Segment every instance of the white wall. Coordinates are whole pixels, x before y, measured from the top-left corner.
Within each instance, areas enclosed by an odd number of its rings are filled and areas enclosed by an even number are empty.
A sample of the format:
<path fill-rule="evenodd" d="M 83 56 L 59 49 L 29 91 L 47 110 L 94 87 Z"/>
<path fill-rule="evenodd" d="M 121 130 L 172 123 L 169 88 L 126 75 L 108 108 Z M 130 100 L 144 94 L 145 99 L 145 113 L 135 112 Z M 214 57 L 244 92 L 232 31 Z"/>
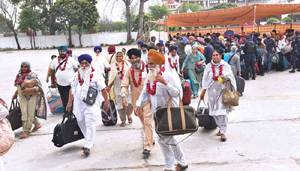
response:
<path fill-rule="evenodd" d="M 105 33 L 88 34 L 82 35 L 82 41 L 83 47 L 94 46 L 102 44 L 118 44 L 121 42 L 126 43 L 127 33 L 125 32 L 114 33 L 108 32 L 103 32 Z M 56 35 L 54 36 L 37 36 L 36 39 L 36 47 L 43 48 L 48 48 L 57 47 L 61 45 L 68 45 L 68 36 L 66 35 Z M 17 47 L 14 37 L 0 37 L 0 48 L 11 48 L 16 49 Z M 31 48 L 30 43 L 30 38 L 27 36 L 19 36 L 19 42 L 22 49 L 29 49 Z M 159 39 L 167 41 L 168 35 L 166 32 L 158 32 L 152 31 L 150 36 L 156 36 L 158 40 Z M 78 35 L 72 35 L 72 40 L 73 44 L 77 47 L 79 47 L 79 42 Z M 137 34 L 136 32 L 132 32 L 132 36 L 135 40 Z"/>

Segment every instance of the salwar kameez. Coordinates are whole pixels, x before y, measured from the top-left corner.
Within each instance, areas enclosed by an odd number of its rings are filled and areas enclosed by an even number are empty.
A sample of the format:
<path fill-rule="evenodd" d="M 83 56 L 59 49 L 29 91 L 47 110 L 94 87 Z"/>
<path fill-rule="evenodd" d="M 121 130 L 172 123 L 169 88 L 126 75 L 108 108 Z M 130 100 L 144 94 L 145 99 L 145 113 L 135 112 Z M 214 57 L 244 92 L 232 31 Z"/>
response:
<path fill-rule="evenodd" d="M 223 71 L 221 77 L 224 77 L 225 79 L 229 79 L 231 83 L 235 90 L 236 90 L 236 81 L 229 64 L 222 60 L 221 60 L 220 64 L 215 65 L 211 63 L 208 64 L 205 68 L 202 85 L 204 90 L 205 88 L 208 96 L 208 99 L 209 115 L 213 116 L 220 130 L 220 133 L 225 134 L 227 129 L 228 118 L 227 116 L 230 111 L 231 113 L 232 107 L 226 106 L 223 104 L 222 99 L 222 91 L 225 87 L 225 85 L 224 84 L 214 80 L 213 77 L 212 68 L 211 70 L 212 64 L 215 68 L 215 73 L 219 73 L 219 71 L 222 64 L 223 68 Z"/>

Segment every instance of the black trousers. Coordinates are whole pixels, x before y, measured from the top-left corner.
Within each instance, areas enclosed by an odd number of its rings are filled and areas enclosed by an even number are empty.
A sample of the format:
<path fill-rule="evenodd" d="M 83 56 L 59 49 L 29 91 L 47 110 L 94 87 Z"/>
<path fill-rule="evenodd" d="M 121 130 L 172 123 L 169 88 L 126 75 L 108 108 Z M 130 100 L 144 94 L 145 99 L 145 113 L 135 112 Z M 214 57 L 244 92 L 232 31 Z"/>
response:
<path fill-rule="evenodd" d="M 291 59 L 292 70 L 299 69 L 300 69 L 300 55 L 299 55 L 295 53 L 293 53 Z"/>
<path fill-rule="evenodd" d="M 256 61 L 254 60 L 248 60 L 250 61 L 245 61 L 246 69 L 247 74 L 250 74 L 252 77 L 253 78 L 257 77 L 256 76 L 256 69 L 255 65 Z"/>
<path fill-rule="evenodd" d="M 262 58 L 260 55 L 257 60 L 258 60 L 257 63 L 258 63 L 259 73 L 258 74 L 262 76 L 264 75 L 264 66 L 262 64 L 263 60 L 262 62 Z"/>
<path fill-rule="evenodd" d="M 71 88 L 71 86 L 61 86 L 57 84 L 57 86 L 59 93 L 60 94 L 64 109 L 65 113 L 66 111 L 66 107 L 68 102 L 69 96 L 69 92 Z"/>

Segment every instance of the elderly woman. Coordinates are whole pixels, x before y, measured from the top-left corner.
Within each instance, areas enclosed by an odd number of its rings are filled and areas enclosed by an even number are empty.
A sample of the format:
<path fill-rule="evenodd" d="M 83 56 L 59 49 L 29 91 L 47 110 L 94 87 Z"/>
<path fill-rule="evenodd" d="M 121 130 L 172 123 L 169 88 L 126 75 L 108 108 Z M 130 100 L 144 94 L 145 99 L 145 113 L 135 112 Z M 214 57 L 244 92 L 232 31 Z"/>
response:
<path fill-rule="evenodd" d="M 224 57 L 224 61 L 226 61 L 231 67 L 232 71 L 235 76 L 240 75 L 241 75 L 241 68 L 240 61 L 240 57 L 237 53 L 238 48 L 236 46 L 232 46 L 230 52 L 225 54 Z"/>
<path fill-rule="evenodd" d="M 219 131 L 217 135 L 221 137 L 221 141 L 226 141 L 227 139 L 225 135 L 227 128 L 228 119 L 227 114 L 231 111 L 231 107 L 225 106 L 222 102 L 222 91 L 225 87 L 224 80 L 229 80 L 236 91 L 236 83 L 235 78 L 232 72 L 230 65 L 223 60 L 221 58 L 221 52 L 214 51 L 212 57 L 212 61 L 206 67 L 204 73 L 202 85 L 203 90 L 202 90 L 200 98 L 201 99 L 203 100 L 206 93 L 207 91 L 208 97 L 208 98 L 209 115 L 213 116 L 219 128 Z"/>
<path fill-rule="evenodd" d="M 128 105 L 123 104 L 122 102 L 121 87 L 121 83 L 123 79 L 126 72 L 130 69 L 131 65 L 130 63 L 125 60 L 124 61 L 124 57 L 123 52 L 117 52 L 116 55 L 116 62 L 113 63 L 111 67 L 111 72 L 109 73 L 108 92 L 113 86 L 113 91 L 115 99 L 116 106 L 121 120 L 121 122 L 120 126 L 122 127 L 126 126 L 126 116 L 129 124 L 130 123 L 132 122 L 132 118 L 131 116 L 133 109 L 132 105 L 131 104 L 131 100 L 130 96 L 127 96 Z"/>
<path fill-rule="evenodd" d="M 194 98 L 198 97 L 199 88 L 200 86 L 203 75 L 203 73 L 205 66 L 205 61 L 206 59 L 203 54 L 201 54 L 198 50 L 198 46 L 194 45 L 192 48 L 192 53 L 186 57 L 182 67 L 182 70 L 185 70 L 187 73 L 191 83 L 191 86 Z"/>
<path fill-rule="evenodd" d="M 38 96 L 41 91 L 41 84 L 37 76 L 34 72 L 31 71 L 30 63 L 28 62 L 21 62 L 21 67 L 18 74 L 17 74 L 15 82 L 15 86 L 17 87 L 17 90 L 12 98 L 15 99 L 19 97 L 20 106 L 22 114 L 22 122 L 23 132 L 21 132 L 20 137 L 22 139 L 26 138 L 29 136 L 30 132 L 34 132 L 41 128 L 41 125 L 35 116 L 36 109 L 36 105 L 38 100 Z M 32 125 L 34 125 L 33 131 L 32 129 Z"/>
<path fill-rule="evenodd" d="M 94 144 L 96 133 L 96 125 L 98 120 L 101 113 L 101 109 L 100 105 L 102 100 L 98 94 L 95 95 L 94 98 L 88 99 L 92 96 L 90 90 L 93 89 L 97 91 L 97 92 L 101 92 L 104 99 L 104 107 L 103 105 L 104 110 L 107 110 L 109 105 L 108 96 L 105 87 L 104 78 L 99 75 L 94 68 L 90 65 L 92 61 L 92 57 L 87 54 L 83 54 L 78 57 L 80 64 L 80 69 L 76 72 L 71 85 L 71 89 L 69 95 L 69 99 L 67 107 L 67 111 L 70 112 L 73 105 L 73 112 L 76 117 L 79 126 L 84 136 L 83 154 L 87 157 L 90 155 L 90 150 Z"/>

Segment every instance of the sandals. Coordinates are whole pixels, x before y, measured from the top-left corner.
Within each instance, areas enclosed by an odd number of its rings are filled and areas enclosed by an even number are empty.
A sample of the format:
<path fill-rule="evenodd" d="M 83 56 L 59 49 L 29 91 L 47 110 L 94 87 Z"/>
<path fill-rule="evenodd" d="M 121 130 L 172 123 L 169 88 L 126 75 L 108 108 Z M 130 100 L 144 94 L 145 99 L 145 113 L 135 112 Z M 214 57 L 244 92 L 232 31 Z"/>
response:
<path fill-rule="evenodd" d="M 43 126 L 40 124 L 36 124 L 38 125 L 35 125 L 32 131 L 33 132 L 35 132 L 41 128 Z"/>
<path fill-rule="evenodd" d="M 188 167 L 188 165 L 183 165 L 177 164 L 176 167 L 176 171 L 183 171 L 187 169 Z"/>
<path fill-rule="evenodd" d="M 128 119 L 128 123 L 131 124 L 133 122 L 132 117 L 129 117 Z"/>
<path fill-rule="evenodd" d="M 21 133 L 19 136 L 20 139 L 24 139 L 29 137 L 29 132 L 24 131 L 22 132 Z"/>
<path fill-rule="evenodd" d="M 85 157 L 88 157 L 90 154 L 90 149 L 84 147 L 83 149 L 83 153 Z"/>
<path fill-rule="evenodd" d="M 221 141 L 223 142 L 227 141 L 227 136 L 226 138 L 225 134 L 221 134 L 220 137 L 221 135 Z"/>
<path fill-rule="evenodd" d="M 150 155 L 151 151 L 146 149 L 144 149 L 142 155 L 143 153 L 143 159 L 148 159 Z"/>
<path fill-rule="evenodd" d="M 120 127 L 125 127 L 126 126 L 126 122 L 122 122 L 120 125 Z"/>

